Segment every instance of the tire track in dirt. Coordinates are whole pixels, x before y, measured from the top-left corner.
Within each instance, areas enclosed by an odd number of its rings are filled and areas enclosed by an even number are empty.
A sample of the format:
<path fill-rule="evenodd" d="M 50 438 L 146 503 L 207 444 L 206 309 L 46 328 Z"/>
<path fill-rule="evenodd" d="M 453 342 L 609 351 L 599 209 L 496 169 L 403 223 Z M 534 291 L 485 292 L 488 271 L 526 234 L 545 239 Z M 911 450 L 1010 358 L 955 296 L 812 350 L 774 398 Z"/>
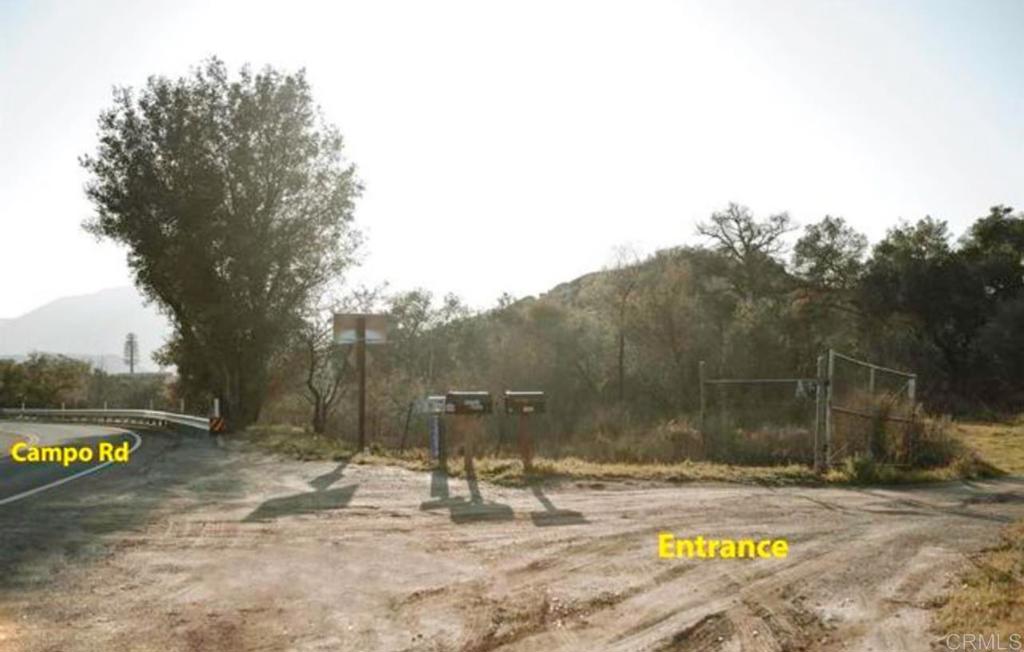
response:
<path fill-rule="evenodd" d="M 296 462 L 204 443 L 167 445 L 162 454 L 150 457 L 144 472 L 112 474 L 95 484 L 122 498 L 105 505 L 66 493 L 41 502 L 41 520 L 84 518 L 80 527 L 103 526 L 88 543 L 98 552 L 46 586 L 26 583 L 18 594 L 0 592 L 0 623 L 18 623 L 11 648 L 24 652 L 130 649 L 146 652 L 189 650 L 405 650 L 409 652 L 566 652 L 578 650 L 764 650 L 833 650 L 842 642 L 850 650 L 894 644 L 911 652 L 921 651 L 928 602 L 963 555 L 991 540 L 1005 519 L 1024 516 L 1024 504 L 1014 498 L 1024 487 L 1011 482 L 901 490 L 779 489 L 731 485 L 542 487 L 546 506 L 533 491 L 480 485 L 488 504 L 505 505 L 513 518 L 499 521 L 459 521 L 448 509 L 422 510 L 419 505 L 431 499 L 429 476 L 392 468 Z M 781 560 L 659 560 L 656 553 L 658 531 L 710 538 L 788 538 L 791 555 Z M 7 518 L 18 542 L 40 534 L 39 524 Z M 344 502 L 300 497 L 349 486 Z M 532 518 L 554 509 L 581 515 L 564 523 Z M 469 498 L 464 482 L 451 479 L 450 496 Z M 62 634 L 61 624 L 74 623 L 74 634 Z"/>

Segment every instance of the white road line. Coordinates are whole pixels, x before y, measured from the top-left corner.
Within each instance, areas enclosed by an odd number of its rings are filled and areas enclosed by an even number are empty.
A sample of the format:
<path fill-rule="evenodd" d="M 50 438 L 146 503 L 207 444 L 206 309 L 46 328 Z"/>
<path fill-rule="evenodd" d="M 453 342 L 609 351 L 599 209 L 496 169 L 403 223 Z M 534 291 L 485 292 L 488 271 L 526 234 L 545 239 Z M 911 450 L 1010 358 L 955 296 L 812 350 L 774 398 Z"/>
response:
<path fill-rule="evenodd" d="M 113 461 L 109 461 L 52 482 L 20 493 L 6 498 L 0 499 L 0 506 L 6 505 L 41 492 L 48 490 L 93 473 L 113 464 Z M 135 433 L 130 431 L 125 431 L 135 439 L 135 444 L 129 449 L 129 454 L 135 452 L 141 445 L 142 441 L 140 436 Z"/>
<path fill-rule="evenodd" d="M 39 438 L 36 434 L 30 433 L 15 433 L 13 432 L 0 430 L 0 435 L 5 435 L 9 437 L 27 439 L 29 444 L 33 446 L 38 446 L 40 442 Z M 0 450 L 0 460 L 10 455 L 10 449 L 14 444 L 6 450 Z"/>
<path fill-rule="evenodd" d="M 21 433 L 8 431 L 4 430 L 0 430 L 0 435 L 5 435 L 9 437 L 18 438 L 25 438 L 29 440 L 33 445 L 38 445 L 39 441 L 38 435 L 29 432 L 25 432 Z"/>

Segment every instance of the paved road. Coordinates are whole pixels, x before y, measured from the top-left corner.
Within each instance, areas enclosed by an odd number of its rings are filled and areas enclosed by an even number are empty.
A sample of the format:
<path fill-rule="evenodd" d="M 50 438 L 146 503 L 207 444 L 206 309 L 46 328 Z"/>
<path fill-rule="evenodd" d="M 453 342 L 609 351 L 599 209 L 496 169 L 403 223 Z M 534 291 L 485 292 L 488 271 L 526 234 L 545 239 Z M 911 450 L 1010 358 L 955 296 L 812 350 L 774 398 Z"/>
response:
<path fill-rule="evenodd" d="M 124 429 L 80 424 L 52 424 L 17 421 L 0 421 L 0 506 L 21 501 L 48 490 L 103 470 L 107 465 L 99 462 L 73 463 L 65 467 L 59 464 L 16 463 L 10 456 L 10 447 L 21 440 L 31 445 L 48 446 L 88 445 L 93 447 L 101 441 L 107 441 L 117 445 L 128 440 L 133 447 L 141 443 L 140 438 Z"/>

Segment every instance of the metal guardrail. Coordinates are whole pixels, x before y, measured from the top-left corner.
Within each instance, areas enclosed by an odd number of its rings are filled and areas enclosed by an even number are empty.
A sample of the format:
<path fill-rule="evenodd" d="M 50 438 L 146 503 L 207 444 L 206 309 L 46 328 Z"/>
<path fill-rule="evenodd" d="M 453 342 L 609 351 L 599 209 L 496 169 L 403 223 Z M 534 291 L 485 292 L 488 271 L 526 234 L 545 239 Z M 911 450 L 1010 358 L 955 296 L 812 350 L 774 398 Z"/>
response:
<path fill-rule="evenodd" d="M 87 423 L 132 423 L 168 427 L 172 425 L 191 430 L 209 434 L 209 418 L 151 410 L 131 409 L 44 409 L 0 408 L 0 417 L 22 418 L 58 421 L 67 421 Z"/>

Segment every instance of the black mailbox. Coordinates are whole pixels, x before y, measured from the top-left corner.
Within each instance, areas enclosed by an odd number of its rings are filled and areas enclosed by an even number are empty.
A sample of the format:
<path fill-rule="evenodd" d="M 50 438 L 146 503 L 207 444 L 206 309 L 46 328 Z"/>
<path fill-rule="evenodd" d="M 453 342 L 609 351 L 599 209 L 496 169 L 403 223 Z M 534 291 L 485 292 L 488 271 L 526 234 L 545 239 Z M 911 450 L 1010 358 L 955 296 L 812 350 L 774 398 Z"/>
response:
<path fill-rule="evenodd" d="M 505 410 L 506 414 L 528 414 L 545 413 L 545 408 L 546 398 L 544 392 L 540 391 L 505 391 L 504 396 Z"/>
<path fill-rule="evenodd" d="M 470 415 L 488 414 L 492 412 L 493 401 L 490 393 L 485 391 L 449 391 L 445 397 L 445 414 Z"/>

